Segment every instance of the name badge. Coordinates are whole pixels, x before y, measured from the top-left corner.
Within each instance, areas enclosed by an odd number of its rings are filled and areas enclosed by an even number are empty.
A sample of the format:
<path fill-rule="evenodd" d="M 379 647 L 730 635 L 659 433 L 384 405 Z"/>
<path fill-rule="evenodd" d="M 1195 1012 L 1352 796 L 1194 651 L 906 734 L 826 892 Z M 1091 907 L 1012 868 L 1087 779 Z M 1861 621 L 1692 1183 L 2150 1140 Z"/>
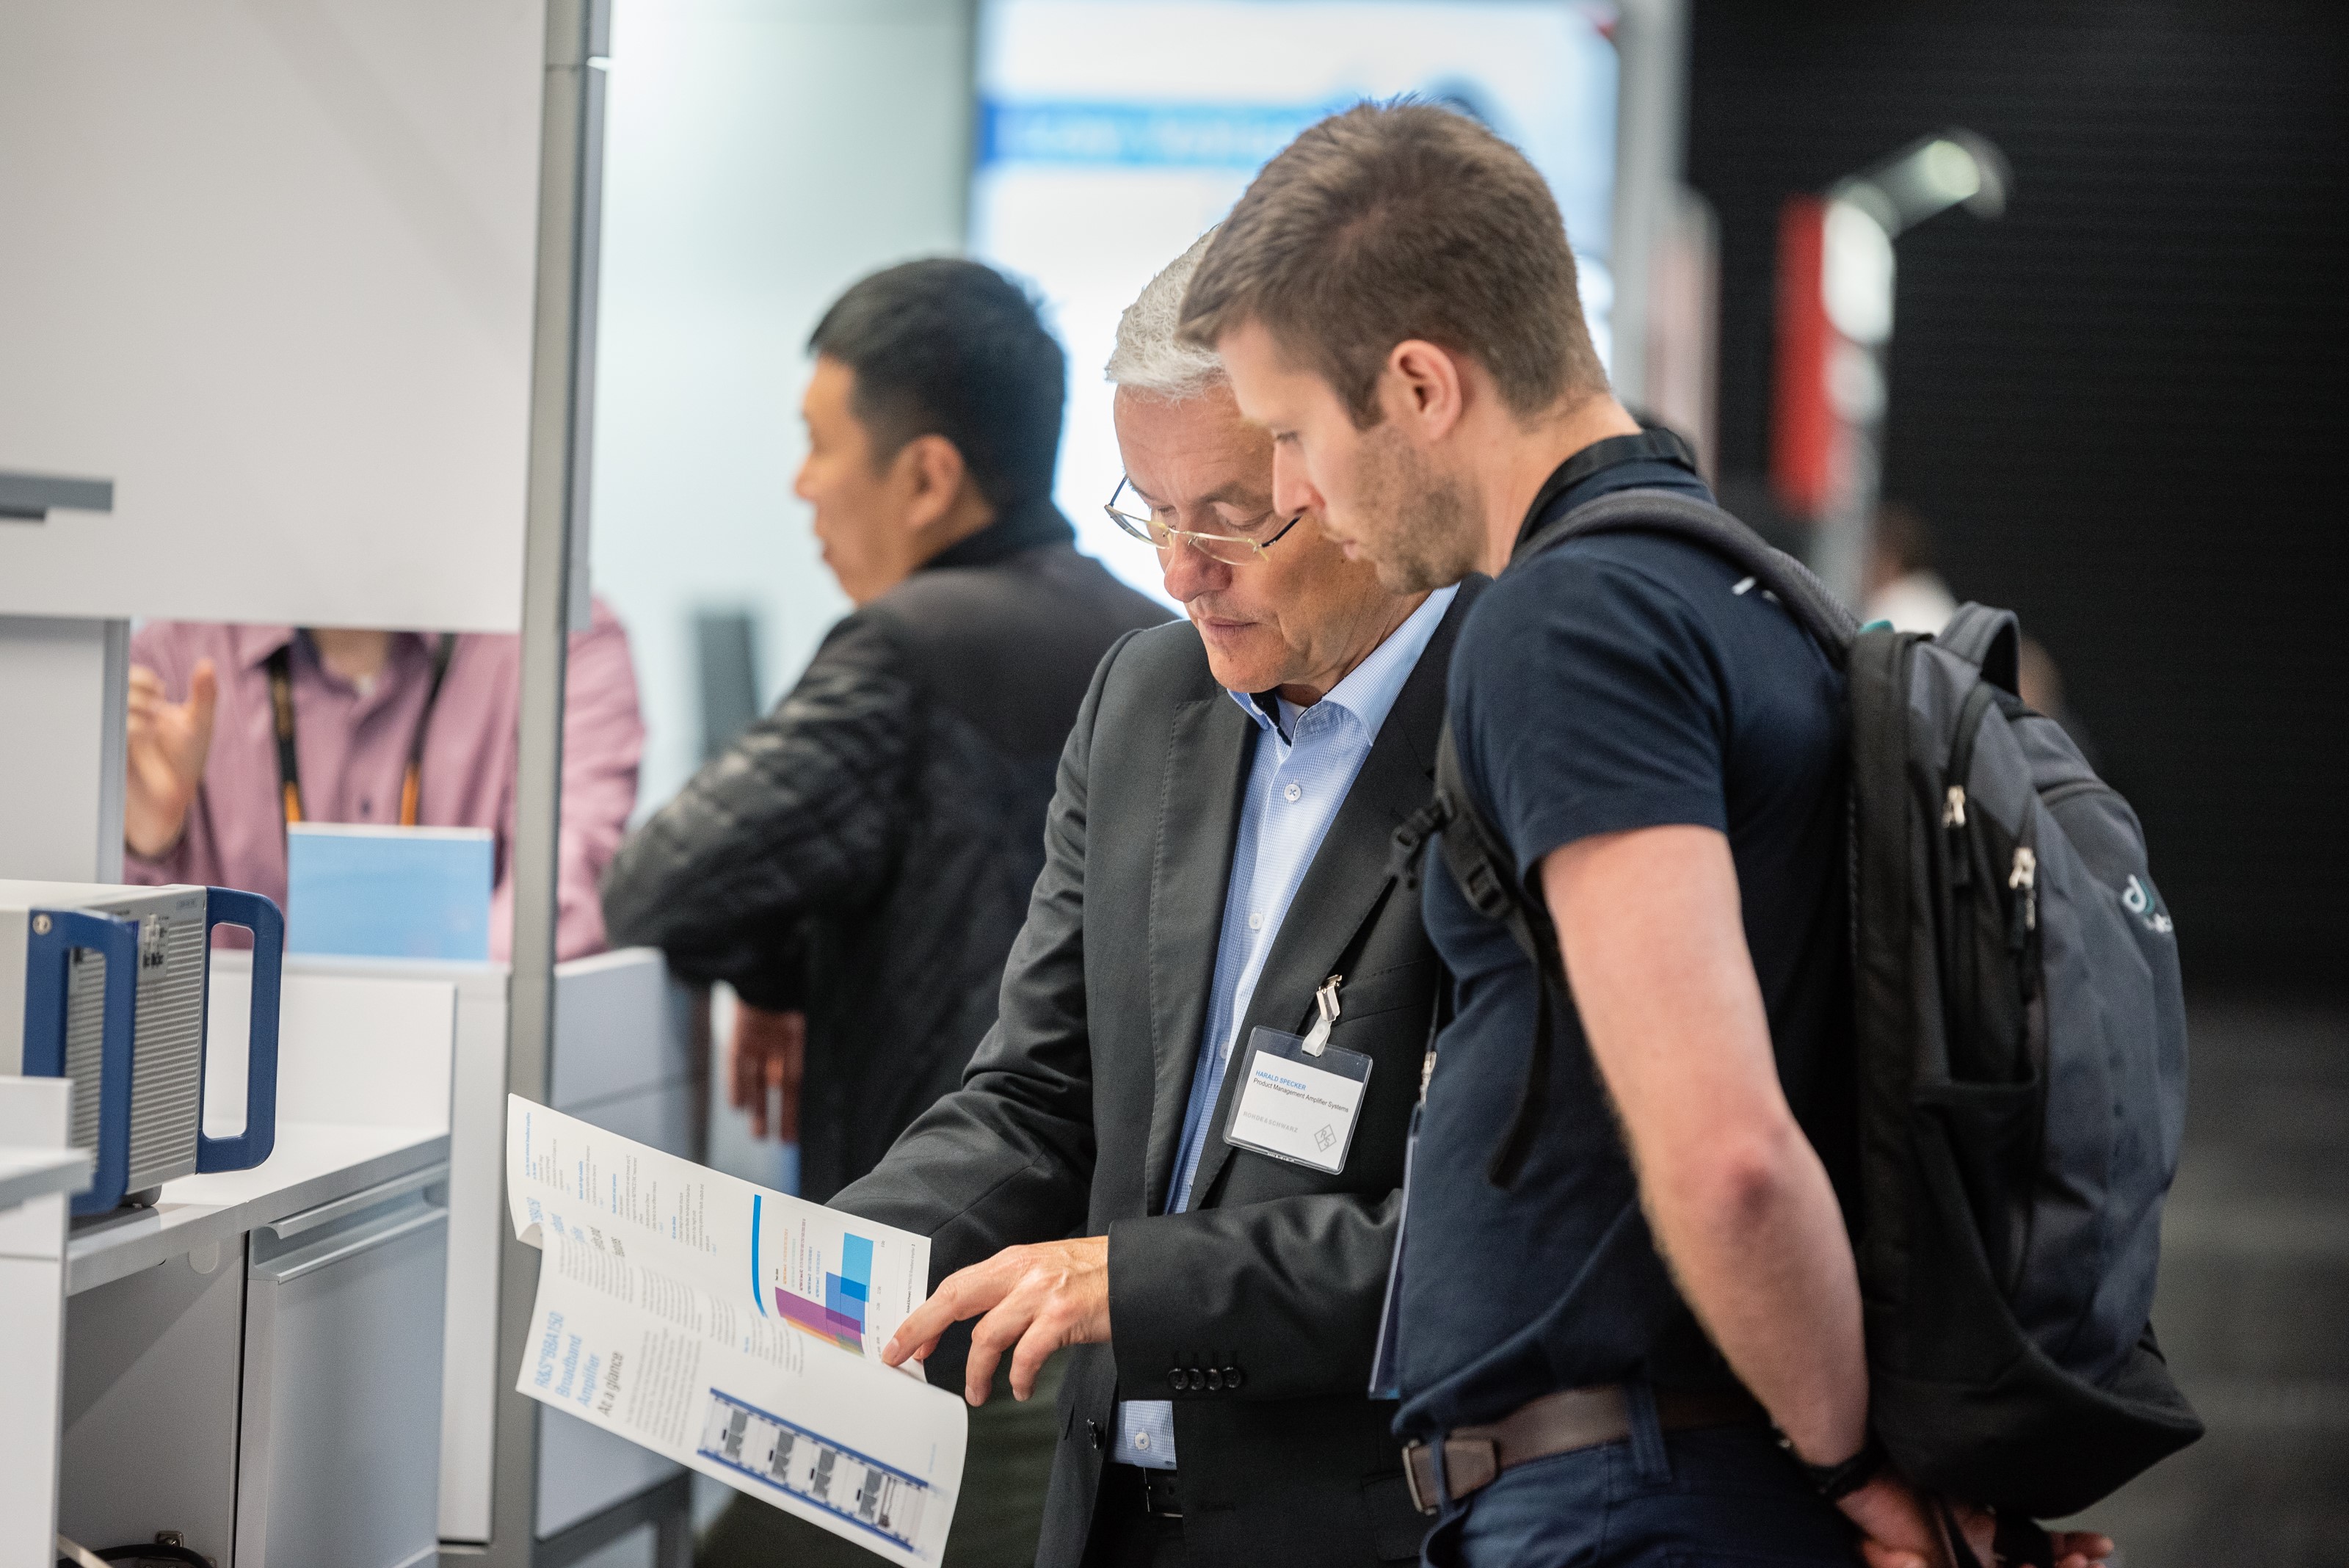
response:
<path fill-rule="evenodd" d="M 1224 1136 L 1227 1144 L 1334 1175 L 1343 1169 L 1373 1061 L 1369 1055 L 1327 1045 L 1329 1033 L 1337 1017 L 1337 976 L 1317 996 L 1322 1015 L 1307 1038 L 1258 1025 L 1252 1033 L 1245 1064 L 1245 1076 L 1233 1100 Z"/>

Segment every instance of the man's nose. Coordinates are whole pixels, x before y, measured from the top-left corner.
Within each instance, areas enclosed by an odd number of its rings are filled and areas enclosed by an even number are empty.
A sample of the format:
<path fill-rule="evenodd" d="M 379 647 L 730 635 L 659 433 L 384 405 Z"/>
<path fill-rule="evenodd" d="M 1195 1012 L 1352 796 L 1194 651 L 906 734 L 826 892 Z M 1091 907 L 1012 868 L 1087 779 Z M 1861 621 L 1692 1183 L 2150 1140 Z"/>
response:
<path fill-rule="evenodd" d="M 1204 554 L 1187 540 L 1176 540 L 1169 549 L 1162 553 L 1162 566 L 1165 591 L 1178 602 L 1186 602 L 1200 593 L 1215 591 L 1226 587 L 1234 568 Z"/>
<path fill-rule="evenodd" d="M 1301 459 L 1285 445 L 1277 444 L 1274 450 L 1272 499 L 1275 509 L 1285 519 L 1308 511 L 1319 512 L 1321 508 L 1321 497 L 1307 477 Z"/>

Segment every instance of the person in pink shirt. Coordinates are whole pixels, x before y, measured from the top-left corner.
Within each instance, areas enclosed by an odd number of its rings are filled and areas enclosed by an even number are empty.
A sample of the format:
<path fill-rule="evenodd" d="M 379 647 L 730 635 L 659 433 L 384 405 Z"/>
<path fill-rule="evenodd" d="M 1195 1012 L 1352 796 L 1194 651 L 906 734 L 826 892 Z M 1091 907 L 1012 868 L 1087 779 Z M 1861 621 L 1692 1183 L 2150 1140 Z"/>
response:
<path fill-rule="evenodd" d="M 458 635 L 188 622 L 149 622 L 133 636 L 125 814 L 126 881 L 226 885 L 286 900 L 288 814 L 314 822 L 492 828 L 495 877 L 490 927 L 492 957 L 511 954 L 520 645 L 513 634 Z M 605 947 L 598 887 L 634 806 L 644 733 L 626 631 L 599 598 L 587 629 L 572 635 L 567 672 L 559 866 L 558 956 L 568 960 Z M 296 790 L 285 788 L 274 695 L 281 680 L 290 701 Z"/>

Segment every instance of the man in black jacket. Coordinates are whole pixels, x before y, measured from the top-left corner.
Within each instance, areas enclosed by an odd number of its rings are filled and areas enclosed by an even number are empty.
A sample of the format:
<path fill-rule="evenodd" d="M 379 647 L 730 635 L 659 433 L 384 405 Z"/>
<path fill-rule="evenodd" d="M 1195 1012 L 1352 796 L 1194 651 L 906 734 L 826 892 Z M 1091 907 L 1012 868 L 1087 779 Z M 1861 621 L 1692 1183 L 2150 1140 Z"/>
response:
<path fill-rule="evenodd" d="M 1064 358 L 1024 294 L 993 270 L 967 261 L 932 259 L 893 267 L 855 284 L 825 314 L 811 341 L 817 363 L 802 405 L 811 445 L 798 481 L 828 562 L 857 609 L 833 628 L 798 685 L 624 845 L 603 885 L 611 940 L 662 947 L 680 974 L 730 982 L 743 1003 L 734 1043 L 737 1093 L 764 1113 L 769 1084 L 782 1087 L 782 1132 L 800 1138 L 802 1194 L 821 1200 L 869 1169 L 910 1121 L 955 1085 L 995 1014 L 997 983 L 1042 860 L 1041 832 L 1057 755 L 1097 661 L 1120 635 L 1167 618 L 1073 547 L 1071 528 L 1050 501 L 1064 397 Z M 949 1563 L 1024 1561 L 1033 1543 L 1041 1455 L 1022 1484 L 1017 1433 L 975 1430 L 973 1454 L 988 1466 Z M 726 1539 L 751 1532 L 816 1562 L 830 1540 L 770 1510 L 737 1508 L 720 1526 L 712 1556 L 740 1555 Z"/>
<path fill-rule="evenodd" d="M 1316 518 L 1272 512 L 1270 441 L 1241 420 L 1215 359 L 1174 341 L 1174 316 L 1196 249 L 1153 284 L 1125 317 L 1111 371 L 1127 482 L 1112 502 L 1124 526 L 1157 545 L 1168 586 L 1191 619 L 1123 639 L 1101 666 L 1062 755 L 1041 875 L 1004 979 L 1000 1014 L 958 1092 L 937 1103 L 835 1207 L 931 1236 L 935 1290 L 885 1355 L 927 1354 L 930 1376 L 981 1401 L 1000 1362 L 1025 1399 L 1048 1357 L 1064 1365 L 1058 1452 L 1037 1563 L 1057 1568 L 1177 1563 L 1359 1565 L 1414 1558 L 1422 1532 L 1388 1429 L 1392 1407 L 1367 1397 L 1412 1107 L 1418 1095 L 1436 973 L 1415 900 L 1387 875 L 1392 829 L 1428 798 L 1450 646 L 1475 587 L 1393 595 L 1324 535 Z M 1316 1114 L 1279 1158 L 1280 1129 L 1246 1116 L 1266 1075 L 1359 1096 L 1350 1117 Z M 1321 1042 L 1268 1039 L 1302 1035 L 1335 1009 Z M 967 1357 L 954 1321 L 977 1316 Z"/>

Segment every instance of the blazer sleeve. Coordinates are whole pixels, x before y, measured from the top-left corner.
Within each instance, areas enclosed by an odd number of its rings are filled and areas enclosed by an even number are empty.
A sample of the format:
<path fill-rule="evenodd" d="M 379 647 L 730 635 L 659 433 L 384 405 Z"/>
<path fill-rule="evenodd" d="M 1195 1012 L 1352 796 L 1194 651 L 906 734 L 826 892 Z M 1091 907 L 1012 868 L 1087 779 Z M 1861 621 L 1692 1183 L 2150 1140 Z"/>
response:
<path fill-rule="evenodd" d="M 1013 1245 L 1057 1239 L 1075 1232 L 1085 1221 L 1095 1158 L 1092 1064 L 1088 1024 L 1083 943 L 1089 756 L 1105 688 L 1123 639 L 1099 665 L 1061 755 L 1045 830 L 1045 863 L 1004 971 L 998 1022 L 979 1044 L 958 1089 L 940 1099 L 903 1134 L 875 1170 L 833 1197 L 832 1206 L 932 1237 L 932 1287 L 947 1275 Z M 930 1361 L 933 1381 L 945 1377 L 963 1336 L 956 1335 Z"/>
<path fill-rule="evenodd" d="M 1340 1193 L 1302 1195 L 1227 1209 L 1216 1208 L 1119 1221 L 1110 1229 L 1108 1261 L 1112 1339 L 1121 1387 L 1176 1398 L 1276 1399 L 1365 1393 L 1392 1257 L 1401 1192 L 1380 1196 Z M 1166 1375 L 1173 1366 L 1238 1367 L 1244 1376 L 1237 1393 L 1172 1391 Z"/>

